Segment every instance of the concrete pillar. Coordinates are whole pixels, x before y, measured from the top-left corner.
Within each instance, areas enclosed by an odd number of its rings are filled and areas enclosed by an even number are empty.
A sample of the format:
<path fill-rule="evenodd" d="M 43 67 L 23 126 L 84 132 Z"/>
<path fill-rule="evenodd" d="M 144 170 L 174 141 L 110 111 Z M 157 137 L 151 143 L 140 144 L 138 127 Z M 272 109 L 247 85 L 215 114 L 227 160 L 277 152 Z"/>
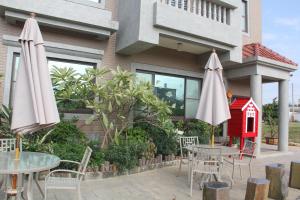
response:
<path fill-rule="evenodd" d="M 283 152 L 287 152 L 288 150 L 288 146 L 289 126 L 289 80 L 281 80 L 283 81 L 279 81 L 279 137 L 278 150 Z"/>
<path fill-rule="evenodd" d="M 258 135 L 256 139 L 256 144 L 257 142 L 256 149 L 256 156 L 259 156 L 261 151 L 262 132 L 262 77 L 263 76 L 255 74 L 257 75 L 251 75 L 250 78 L 250 94 L 253 99 L 259 108 L 260 110 L 258 122 Z"/>

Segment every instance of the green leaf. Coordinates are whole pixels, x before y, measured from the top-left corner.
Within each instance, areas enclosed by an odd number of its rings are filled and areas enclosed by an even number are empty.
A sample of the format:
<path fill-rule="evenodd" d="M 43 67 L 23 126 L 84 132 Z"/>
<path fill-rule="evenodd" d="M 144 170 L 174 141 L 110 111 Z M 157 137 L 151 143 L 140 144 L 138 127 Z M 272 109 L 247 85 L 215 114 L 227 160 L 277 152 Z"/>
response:
<path fill-rule="evenodd" d="M 106 128 L 108 128 L 109 124 L 108 119 L 105 113 L 102 113 L 102 120 L 105 127 Z"/>
<path fill-rule="evenodd" d="M 112 105 L 111 101 L 109 101 L 108 110 L 110 112 L 112 112 Z"/>

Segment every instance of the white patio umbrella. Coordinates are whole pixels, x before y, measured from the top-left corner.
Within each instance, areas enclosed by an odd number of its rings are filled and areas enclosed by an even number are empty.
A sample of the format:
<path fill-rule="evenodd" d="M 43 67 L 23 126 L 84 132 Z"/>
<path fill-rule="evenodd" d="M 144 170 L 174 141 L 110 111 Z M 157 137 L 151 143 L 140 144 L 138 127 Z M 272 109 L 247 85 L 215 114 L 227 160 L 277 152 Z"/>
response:
<path fill-rule="evenodd" d="M 202 91 L 198 108 L 196 116 L 196 119 L 198 119 L 212 125 L 212 129 L 211 144 L 214 145 L 214 127 L 218 125 L 231 118 L 225 87 L 223 81 L 222 72 L 223 68 L 219 59 L 214 49 L 205 67 L 205 72 L 203 84 Z"/>
<path fill-rule="evenodd" d="M 44 43 L 37 21 L 33 18 L 36 16 L 32 13 L 30 18 L 26 20 L 23 30 L 18 41 L 21 43 L 20 64 L 17 72 L 17 76 L 13 102 L 12 101 L 13 108 L 11 128 L 17 135 L 17 139 L 19 140 L 19 135 L 35 132 L 40 129 L 54 125 L 60 121 L 55 99 L 46 58 Z M 19 155 L 19 141 L 17 144 L 16 159 Z"/>

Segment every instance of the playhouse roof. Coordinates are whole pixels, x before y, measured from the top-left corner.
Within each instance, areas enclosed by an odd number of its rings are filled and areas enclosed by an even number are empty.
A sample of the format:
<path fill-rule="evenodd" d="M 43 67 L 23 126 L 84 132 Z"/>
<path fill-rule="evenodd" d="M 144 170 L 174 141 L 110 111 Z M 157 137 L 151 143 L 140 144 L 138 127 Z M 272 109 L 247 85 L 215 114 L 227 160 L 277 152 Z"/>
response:
<path fill-rule="evenodd" d="M 241 110 L 243 111 L 250 103 L 254 103 L 253 104 L 257 110 L 259 110 L 258 106 L 255 103 L 252 98 L 237 98 L 237 99 L 233 101 L 234 102 L 230 105 L 230 109 L 237 110 Z"/>

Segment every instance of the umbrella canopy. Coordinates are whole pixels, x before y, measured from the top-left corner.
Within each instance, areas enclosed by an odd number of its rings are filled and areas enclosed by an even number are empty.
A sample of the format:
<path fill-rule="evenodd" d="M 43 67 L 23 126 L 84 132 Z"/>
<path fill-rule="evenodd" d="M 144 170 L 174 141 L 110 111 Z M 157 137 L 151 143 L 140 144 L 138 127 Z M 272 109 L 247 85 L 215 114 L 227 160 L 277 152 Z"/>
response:
<path fill-rule="evenodd" d="M 17 77 L 13 102 L 12 101 L 13 108 L 11 129 L 18 134 L 23 134 L 36 131 L 42 128 L 54 125 L 60 121 L 52 86 L 45 52 L 44 43 L 37 21 L 33 17 L 26 20 L 24 27 L 19 39 L 21 45 L 20 64 L 17 73 Z"/>
<path fill-rule="evenodd" d="M 205 74 L 204 78 L 202 91 L 200 100 L 196 116 L 196 118 L 200 120 L 208 123 L 214 126 L 216 126 L 227 120 L 231 118 L 225 87 L 223 81 L 222 72 L 223 68 L 217 55 L 214 50 L 210 57 L 208 62 L 205 67 Z"/>

